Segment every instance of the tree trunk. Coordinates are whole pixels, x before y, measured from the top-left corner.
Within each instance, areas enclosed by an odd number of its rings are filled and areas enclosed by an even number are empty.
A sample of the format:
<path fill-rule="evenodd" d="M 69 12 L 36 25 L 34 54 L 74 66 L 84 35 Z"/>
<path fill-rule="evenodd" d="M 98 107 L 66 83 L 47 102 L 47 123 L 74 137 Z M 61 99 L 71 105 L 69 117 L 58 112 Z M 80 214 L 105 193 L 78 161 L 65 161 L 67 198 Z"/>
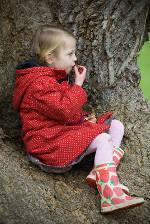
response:
<path fill-rule="evenodd" d="M 150 131 L 150 106 L 147 101 L 143 96 L 140 86 L 140 73 L 137 63 L 137 56 L 142 43 L 145 29 L 146 20 L 148 13 L 148 6 L 145 1 L 141 0 L 78 0 L 74 1 L 64 0 L 37 0 L 33 1 L 29 0 L 24 1 L 12 0 L 2 0 L 0 3 L 0 61 L 1 65 L 0 82 L 0 100 L 1 104 L 0 119 L 1 135 L 0 142 L 1 147 L 0 156 L 0 201 L 1 205 L 0 210 L 0 223 L 7 224 L 17 224 L 34 223 L 38 224 L 81 223 L 93 224 L 106 223 L 145 223 L 150 223 L 150 205 L 149 201 L 150 197 L 150 139 L 149 135 Z M 108 216 L 102 216 L 100 212 L 100 200 L 98 194 L 87 186 L 85 179 L 92 165 L 92 157 L 88 157 L 83 162 L 68 173 L 63 175 L 45 174 L 27 160 L 20 138 L 20 123 L 18 118 L 18 114 L 13 111 L 12 106 L 12 93 L 15 67 L 20 62 L 31 57 L 32 55 L 31 43 L 33 34 L 39 25 L 44 24 L 61 24 L 71 30 L 75 35 L 77 39 L 77 49 L 78 63 L 86 66 L 88 71 L 84 87 L 88 95 L 88 104 L 86 108 L 89 112 L 94 111 L 97 116 L 111 110 L 115 111 L 115 117 L 123 122 L 125 126 L 125 134 L 122 147 L 125 151 L 125 156 L 119 168 L 119 174 L 121 183 L 128 185 L 132 195 L 142 196 L 146 200 L 145 204 L 134 209 Z"/>

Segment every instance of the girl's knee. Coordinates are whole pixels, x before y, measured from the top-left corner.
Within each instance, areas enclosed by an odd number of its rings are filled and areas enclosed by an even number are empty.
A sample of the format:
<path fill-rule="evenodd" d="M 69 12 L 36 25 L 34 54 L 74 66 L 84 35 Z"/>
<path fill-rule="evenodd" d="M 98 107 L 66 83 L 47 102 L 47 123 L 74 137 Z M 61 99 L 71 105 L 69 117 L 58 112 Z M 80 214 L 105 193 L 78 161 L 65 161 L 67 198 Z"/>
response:
<path fill-rule="evenodd" d="M 124 131 L 124 126 L 122 122 L 118 120 L 114 119 L 113 121 L 112 119 L 111 126 L 117 127 L 116 128 L 116 129 L 120 129 L 120 130 Z"/>
<path fill-rule="evenodd" d="M 110 135 L 106 133 L 102 133 L 101 135 L 100 133 L 100 138 L 107 141 L 111 141 L 112 140 L 111 135 Z"/>

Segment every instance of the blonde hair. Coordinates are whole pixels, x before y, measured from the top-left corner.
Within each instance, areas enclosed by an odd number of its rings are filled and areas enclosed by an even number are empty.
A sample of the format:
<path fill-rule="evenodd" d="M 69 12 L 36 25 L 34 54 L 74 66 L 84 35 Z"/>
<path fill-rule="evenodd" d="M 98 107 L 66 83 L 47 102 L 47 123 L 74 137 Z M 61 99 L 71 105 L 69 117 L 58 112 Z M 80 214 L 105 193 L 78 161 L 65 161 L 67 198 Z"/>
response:
<path fill-rule="evenodd" d="M 36 31 L 33 43 L 33 50 L 36 57 L 40 63 L 44 63 L 45 60 L 44 59 L 46 53 L 48 52 L 55 55 L 55 57 L 58 53 L 61 46 L 65 44 L 64 41 L 64 36 L 68 36 L 73 38 L 75 39 L 74 35 L 67 30 L 61 27 L 48 25 L 44 25 L 46 26 L 42 26 Z"/>

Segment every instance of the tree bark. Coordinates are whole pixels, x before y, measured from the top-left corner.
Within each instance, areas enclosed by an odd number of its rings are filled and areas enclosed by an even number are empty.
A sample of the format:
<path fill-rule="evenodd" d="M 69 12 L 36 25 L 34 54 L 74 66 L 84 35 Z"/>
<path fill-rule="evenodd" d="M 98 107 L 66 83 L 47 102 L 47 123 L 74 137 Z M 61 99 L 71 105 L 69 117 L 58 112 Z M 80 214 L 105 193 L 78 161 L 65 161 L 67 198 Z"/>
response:
<path fill-rule="evenodd" d="M 1 194 L 0 223 L 14 224 L 29 223 L 86 223 L 90 224 L 95 223 L 138 223 L 150 223 L 150 205 L 149 201 L 150 197 L 150 164 L 150 106 L 147 101 L 143 96 L 141 89 L 139 85 L 141 77 L 137 62 L 137 58 L 143 39 L 148 11 L 148 5 L 146 1 L 138 0 L 79 0 L 57 0 L 59 1 L 50 0 L 34 1 L 2 0 L 0 3 L 1 20 L 0 21 L 0 62 L 1 66 L 0 77 L 0 100 L 1 104 L 0 119 L 1 135 L 0 142 L 1 146 L 0 157 L 0 188 Z M 33 56 L 32 53 L 31 43 L 33 34 L 37 27 L 43 24 L 60 24 L 66 27 L 73 32 L 77 39 L 77 49 L 78 63 L 87 66 L 87 76 L 84 87 L 88 95 L 88 105 L 85 107 L 89 112 L 94 111 L 97 116 L 111 110 L 115 111 L 115 117 L 123 122 L 125 126 L 125 134 L 122 147 L 125 151 L 125 156 L 119 168 L 120 181 L 129 186 L 131 194 L 144 197 L 146 202 L 143 206 L 127 211 L 108 216 L 102 216 L 100 213 L 100 207 L 99 196 L 91 189 L 87 185 L 84 181 L 92 165 L 92 158 L 89 157 L 90 164 L 86 159 L 78 166 L 68 173 L 61 175 L 45 174 L 28 161 L 23 151 L 22 143 L 20 140 L 20 123 L 18 119 L 18 114 L 13 111 L 12 106 L 12 94 L 15 68 L 18 63 Z"/>

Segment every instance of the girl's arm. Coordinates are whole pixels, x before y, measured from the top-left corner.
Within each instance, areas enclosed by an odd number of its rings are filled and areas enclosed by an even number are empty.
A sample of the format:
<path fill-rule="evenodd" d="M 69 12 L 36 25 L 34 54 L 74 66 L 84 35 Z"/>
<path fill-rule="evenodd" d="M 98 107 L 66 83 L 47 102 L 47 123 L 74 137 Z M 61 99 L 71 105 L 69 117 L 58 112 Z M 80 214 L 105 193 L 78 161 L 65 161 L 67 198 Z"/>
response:
<path fill-rule="evenodd" d="M 52 119 L 65 123 L 76 123 L 80 122 L 81 118 L 83 115 L 82 106 L 86 103 L 87 99 L 87 96 L 83 88 L 76 84 L 71 87 L 69 84 L 63 85 L 59 85 L 56 80 L 52 78 L 47 76 L 42 76 L 44 77 L 39 77 L 30 88 L 32 96 L 33 99 L 34 97 L 34 106 L 36 110 L 43 114 L 51 119 Z"/>

